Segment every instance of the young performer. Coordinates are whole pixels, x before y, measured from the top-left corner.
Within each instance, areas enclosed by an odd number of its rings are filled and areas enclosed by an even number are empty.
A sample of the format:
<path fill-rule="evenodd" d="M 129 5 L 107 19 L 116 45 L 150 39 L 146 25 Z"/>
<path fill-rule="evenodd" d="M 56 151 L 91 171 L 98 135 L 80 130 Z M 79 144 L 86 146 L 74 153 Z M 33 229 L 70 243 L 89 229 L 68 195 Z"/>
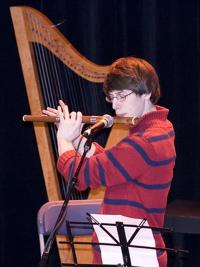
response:
<path fill-rule="evenodd" d="M 104 83 L 103 89 L 106 96 L 106 100 L 112 104 L 117 116 L 126 117 L 139 117 L 138 123 L 130 128 L 129 134 L 117 144 L 111 148 L 105 149 L 94 142 L 83 164 L 78 178 L 77 189 L 84 190 L 89 187 L 96 188 L 101 185 L 105 186 L 105 195 L 101 209 L 102 214 L 122 215 L 135 218 L 146 218 L 150 226 L 161 227 L 163 226 L 167 198 L 171 183 L 176 155 L 174 143 L 174 131 L 172 123 L 167 118 L 169 110 L 156 104 L 160 97 L 160 89 L 159 80 L 155 70 L 148 62 L 142 59 L 133 57 L 128 57 L 119 59 L 113 63 Z M 59 172 L 67 179 L 70 168 L 75 156 L 75 150 L 82 128 L 82 116 L 81 112 L 73 112 L 69 113 L 68 106 L 61 101 L 57 109 L 48 108 L 43 112 L 47 115 L 54 115 L 58 113 L 60 118 L 57 135 L 59 157 L 57 165 Z M 158 250 L 157 254 L 160 267 L 167 267 L 167 257 L 166 253 Z M 154 235 L 157 247 L 165 247 L 161 234 L 157 233 Z M 95 261 L 100 262 L 100 255 L 95 251 Z M 78 155 L 77 164 L 80 159 L 82 151 L 82 147 Z"/>

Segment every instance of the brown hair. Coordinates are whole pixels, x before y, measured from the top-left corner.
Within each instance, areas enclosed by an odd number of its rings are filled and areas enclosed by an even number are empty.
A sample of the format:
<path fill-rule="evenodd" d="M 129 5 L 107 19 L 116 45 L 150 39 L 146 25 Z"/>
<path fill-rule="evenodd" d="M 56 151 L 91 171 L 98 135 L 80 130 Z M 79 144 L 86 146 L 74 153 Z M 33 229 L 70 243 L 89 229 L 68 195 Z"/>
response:
<path fill-rule="evenodd" d="M 150 99 L 153 104 L 157 103 L 160 97 L 160 90 L 159 79 L 155 70 L 151 64 L 144 60 L 139 58 L 131 57 L 124 57 L 126 58 L 121 58 L 115 61 L 111 66 L 111 68 L 106 78 L 104 83 L 103 88 L 104 93 L 108 96 L 111 91 L 116 90 L 120 91 L 126 89 L 130 90 L 134 92 L 139 95 L 151 93 Z"/>

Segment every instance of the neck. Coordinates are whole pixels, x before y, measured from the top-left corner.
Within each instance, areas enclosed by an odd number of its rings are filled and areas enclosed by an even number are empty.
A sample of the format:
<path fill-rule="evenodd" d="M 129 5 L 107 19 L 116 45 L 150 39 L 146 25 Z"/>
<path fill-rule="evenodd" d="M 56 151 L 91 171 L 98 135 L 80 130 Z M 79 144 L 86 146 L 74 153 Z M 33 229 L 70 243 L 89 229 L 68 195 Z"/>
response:
<path fill-rule="evenodd" d="M 145 115 L 147 113 L 151 112 L 156 111 L 156 108 L 154 104 L 153 104 L 149 101 L 147 101 L 145 105 L 144 110 L 141 116 Z"/>

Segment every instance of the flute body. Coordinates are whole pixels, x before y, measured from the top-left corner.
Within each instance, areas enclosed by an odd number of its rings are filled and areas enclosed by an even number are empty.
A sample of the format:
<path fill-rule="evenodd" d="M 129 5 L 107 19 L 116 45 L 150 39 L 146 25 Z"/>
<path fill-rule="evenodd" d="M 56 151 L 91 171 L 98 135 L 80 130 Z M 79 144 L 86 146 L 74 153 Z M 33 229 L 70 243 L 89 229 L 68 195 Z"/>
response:
<path fill-rule="evenodd" d="M 59 122 L 60 118 L 55 116 L 39 115 L 24 115 L 23 117 L 23 121 L 26 122 L 41 122 L 52 123 Z M 138 119 L 139 118 L 129 117 L 113 117 L 113 123 L 120 124 L 127 124 L 134 125 L 137 123 Z M 104 118 L 103 116 L 97 116 L 91 115 L 93 116 L 82 116 L 82 122 L 88 124 L 94 124 L 98 122 Z"/>

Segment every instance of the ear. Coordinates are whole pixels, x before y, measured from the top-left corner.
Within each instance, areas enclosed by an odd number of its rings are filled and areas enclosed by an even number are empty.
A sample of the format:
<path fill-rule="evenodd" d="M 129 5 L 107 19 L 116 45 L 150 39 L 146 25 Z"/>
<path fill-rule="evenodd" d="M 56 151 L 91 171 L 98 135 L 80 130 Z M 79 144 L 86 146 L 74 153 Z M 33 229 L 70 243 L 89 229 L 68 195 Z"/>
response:
<path fill-rule="evenodd" d="M 147 94 L 142 94 L 142 98 L 145 100 L 150 100 L 151 94 L 152 93 L 145 93 Z"/>

